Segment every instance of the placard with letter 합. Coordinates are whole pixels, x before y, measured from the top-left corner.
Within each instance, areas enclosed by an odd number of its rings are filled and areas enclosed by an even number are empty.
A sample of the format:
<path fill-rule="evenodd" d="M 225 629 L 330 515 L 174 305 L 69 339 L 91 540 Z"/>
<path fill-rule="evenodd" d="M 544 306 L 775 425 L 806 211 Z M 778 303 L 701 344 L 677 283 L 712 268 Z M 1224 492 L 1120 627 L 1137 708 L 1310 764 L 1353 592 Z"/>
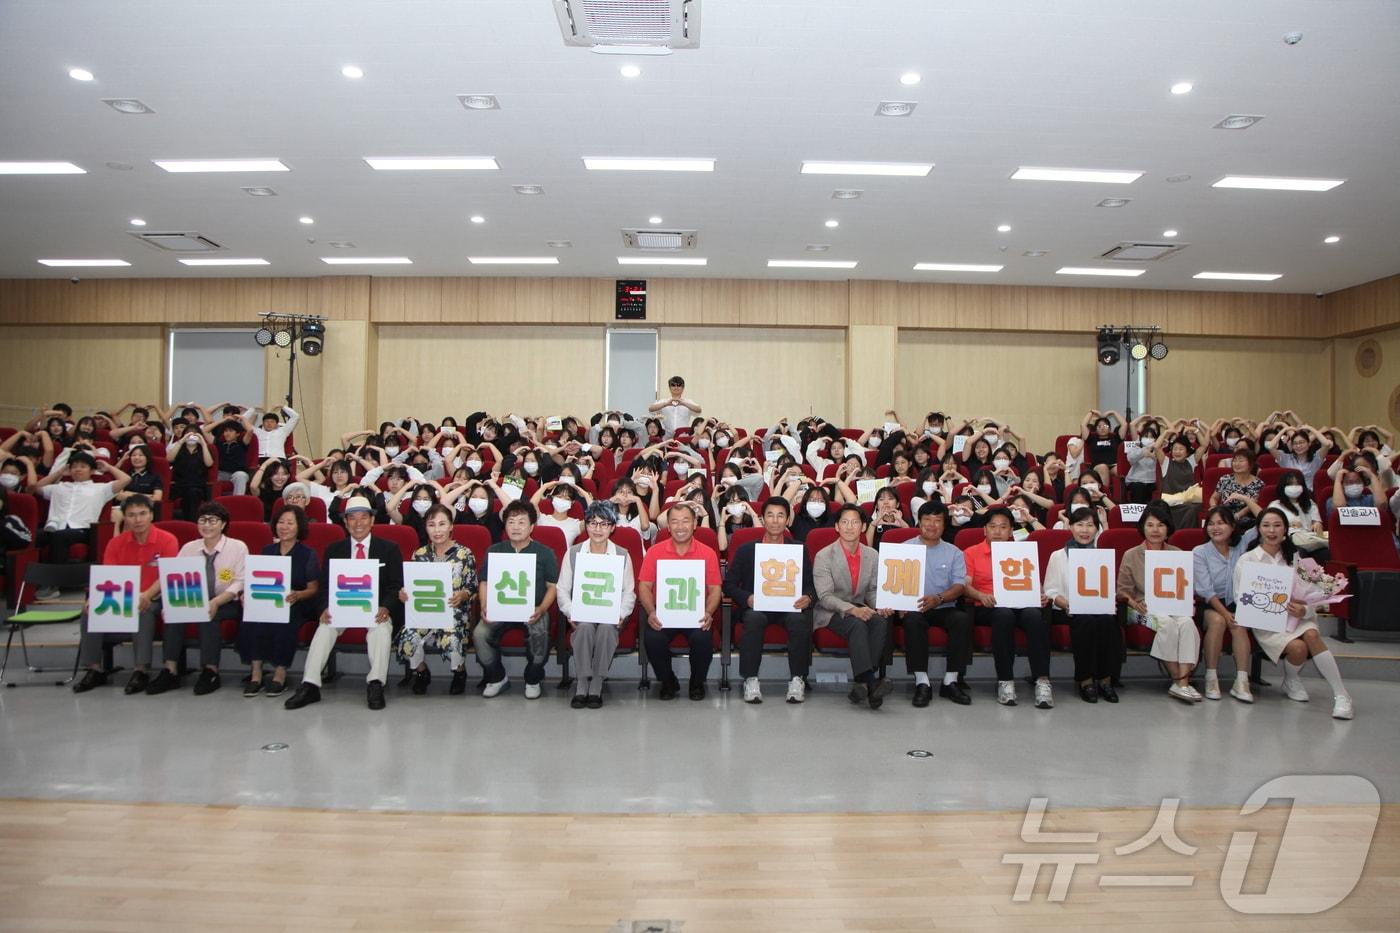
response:
<path fill-rule="evenodd" d="M 991 543 L 993 594 L 997 607 L 1012 608 L 1033 608 L 1041 606 L 1041 586 L 1039 568 L 1039 551 L 1036 543 L 1028 542 L 995 542 Z"/>
<path fill-rule="evenodd" d="M 795 612 L 794 602 L 802 596 L 802 586 L 805 557 L 805 550 L 801 544 L 771 544 L 757 543 L 754 550 L 753 609 L 762 612 Z"/>

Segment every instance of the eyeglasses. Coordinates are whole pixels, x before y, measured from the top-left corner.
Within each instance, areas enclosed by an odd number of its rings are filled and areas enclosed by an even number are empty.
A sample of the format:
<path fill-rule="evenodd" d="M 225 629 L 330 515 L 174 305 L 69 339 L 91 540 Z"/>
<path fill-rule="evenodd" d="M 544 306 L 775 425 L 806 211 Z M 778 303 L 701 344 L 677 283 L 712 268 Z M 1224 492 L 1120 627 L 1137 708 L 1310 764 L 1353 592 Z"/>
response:
<path fill-rule="evenodd" d="M 197 524 L 203 525 L 212 524 L 222 524 L 223 520 L 215 516 L 204 516 L 197 519 Z"/>
<path fill-rule="evenodd" d="M 586 523 L 586 527 L 592 529 L 606 529 L 614 527 L 614 523 L 598 520 L 593 520 Z"/>

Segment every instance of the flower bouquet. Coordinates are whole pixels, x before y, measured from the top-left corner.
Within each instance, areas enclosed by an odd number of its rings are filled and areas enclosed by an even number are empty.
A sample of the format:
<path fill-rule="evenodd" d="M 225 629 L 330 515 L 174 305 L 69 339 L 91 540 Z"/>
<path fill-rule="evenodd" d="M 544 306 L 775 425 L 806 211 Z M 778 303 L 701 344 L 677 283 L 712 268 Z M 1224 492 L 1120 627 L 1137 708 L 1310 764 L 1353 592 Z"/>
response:
<path fill-rule="evenodd" d="M 1314 559 L 1304 558 L 1295 565 L 1295 573 L 1291 598 L 1311 608 L 1333 605 L 1347 598 L 1351 595 L 1342 593 L 1348 582 L 1346 576 L 1342 574 L 1329 575 Z M 1287 631 L 1291 632 L 1295 630 L 1300 620 L 1290 616 L 1287 623 Z"/>

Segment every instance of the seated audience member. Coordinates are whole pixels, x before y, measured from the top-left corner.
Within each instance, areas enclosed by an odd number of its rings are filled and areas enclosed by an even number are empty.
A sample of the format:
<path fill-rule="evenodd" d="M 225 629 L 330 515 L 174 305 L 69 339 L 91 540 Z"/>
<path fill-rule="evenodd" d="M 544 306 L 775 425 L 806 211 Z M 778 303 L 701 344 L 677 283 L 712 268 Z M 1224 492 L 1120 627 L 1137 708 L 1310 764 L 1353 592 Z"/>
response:
<path fill-rule="evenodd" d="M 13 592 L 17 587 L 13 557 L 13 552 L 28 549 L 32 543 L 32 532 L 21 517 L 13 513 L 9 507 L 10 489 L 0 484 L 0 549 L 5 555 L 5 576 Z"/>
<path fill-rule="evenodd" d="M 758 677 L 767 624 L 777 624 L 786 628 L 789 677 L 786 700 L 790 703 L 804 702 L 806 681 L 810 668 L 812 649 L 812 617 L 808 611 L 815 595 L 810 564 L 805 563 L 801 581 L 792 581 L 792 610 L 784 612 L 761 611 L 753 608 L 756 553 L 756 544 L 793 544 L 787 528 L 790 507 L 786 500 L 772 496 L 763 503 L 762 522 L 764 533 L 761 539 L 741 545 L 730 559 L 724 581 L 724 591 L 734 604 L 735 620 L 743 625 L 740 647 L 740 674 L 743 681 L 743 694 L 745 703 L 762 703 L 762 695 Z"/>
<path fill-rule="evenodd" d="M 1053 695 L 1049 675 L 1049 629 L 1040 607 L 1012 608 L 997 606 L 993 590 L 992 543 L 1012 541 L 1013 522 L 1010 511 L 1003 507 L 995 507 L 987 513 L 983 541 L 966 550 L 964 554 L 969 579 L 964 592 L 972 607 L 974 624 L 991 626 L 992 646 L 998 682 L 998 703 L 1013 707 L 1017 702 L 1014 674 L 1015 650 L 1014 630 L 1019 627 L 1024 633 L 1027 641 L 1027 655 L 1034 683 L 1034 701 L 1037 709 L 1053 708 Z"/>
<path fill-rule="evenodd" d="M 1173 681 L 1168 692 L 1170 696 L 1187 703 L 1198 702 L 1204 698 L 1190 683 L 1190 676 L 1200 655 L 1200 635 L 1191 616 L 1169 616 L 1149 613 L 1145 595 L 1146 573 L 1146 551 L 1151 550 L 1175 551 L 1179 549 L 1166 543 L 1173 530 L 1170 511 L 1163 502 L 1156 501 L 1148 504 L 1137 526 L 1145 542 L 1125 552 L 1117 577 L 1117 601 L 1128 607 L 1128 622 L 1146 625 L 1155 631 L 1150 655 L 1164 662 Z"/>
<path fill-rule="evenodd" d="M 614 483 L 610 500 L 618 511 L 618 525 L 635 529 L 645 542 L 649 542 L 655 535 L 656 529 L 651 519 L 648 499 L 643 497 L 636 480 L 624 477 Z"/>
<path fill-rule="evenodd" d="M 904 517 L 903 507 L 898 494 L 892 486 L 884 486 L 877 491 L 874 502 L 873 514 L 865 535 L 866 544 L 877 549 L 884 535 L 891 529 L 911 527 Z M 930 494 L 930 501 L 935 494 L 936 490 Z"/>
<path fill-rule="evenodd" d="M 289 557 L 291 569 L 286 600 L 291 610 L 287 624 L 240 621 L 238 635 L 238 646 L 241 660 L 251 668 L 249 680 L 244 684 L 243 697 L 252 698 L 262 692 L 271 697 L 280 696 L 285 690 L 287 670 L 294 659 L 300 628 L 315 618 L 318 603 L 320 570 L 316 552 L 304 543 L 309 527 L 309 521 L 301 505 L 289 502 L 278 507 L 271 522 L 274 540 L 262 549 L 262 555 Z M 266 665 L 274 669 L 271 677 L 264 677 Z"/>
<path fill-rule="evenodd" d="M 815 629 L 827 627 L 847 641 L 854 684 L 847 698 L 854 704 L 866 703 L 872 710 L 879 709 L 893 687 L 887 679 L 878 676 L 878 667 L 883 657 L 893 609 L 875 609 L 878 574 L 878 551 L 861 543 L 867 516 L 857 505 L 841 506 L 836 517 L 837 540 L 820 551 L 813 561 L 813 582 L 816 598 L 813 623 Z"/>
<path fill-rule="evenodd" d="M 290 455 L 290 439 L 294 430 L 300 419 L 299 414 L 288 406 L 282 406 L 281 411 L 286 418 L 285 422 L 275 411 L 265 411 L 255 423 L 256 409 L 249 409 L 243 413 L 242 419 L 245 429 L 244 441 L 251 443 L 255 438 L 257 445 L 257 457 L 260 462 L 272 458 L 283 460 Z"/>
<path fill-rule="evenodd" d="M 1278 467 L 1296 470 L 1302 475 L 1305 486 L 1309 489 L 1314 488 L 1315 477 L 1322 468 L 1324 460 L 1332 445 L 1328 438 L 1309 425 L 1300 425 L 1295 428 L 1282 430 L 1265 447 L 1274 457 Z"/>
<path fill-rule="evenodd" d="M 992 461 L 992 445 L 985 437 L 978 437 L 964 446 L 961 455 L 965 466 L 970 473 L 975 475 L 980 470 L 991 465 Z"/>
<path fill-rule="evenodd" d="M 276 459 L 269 459 L 262 462 L 250 480 L 248 492 L 262 500 L 265 519 L 270 520 L 271 512 L 274 505 L 282 497 L 284 488 L 293 481 L 293 475 L 287 461 Z"/>
<path fill-rule="evenodd" d="M 992 469 L 983 467 L 975 472 L 972 486 L 964 491 L 976 504 L 977 509 L 984 512 L 996 505 L 1000 505 L 1003 495 L 998 490 L 998 485 Z"/>
<path fill-rule="evenodd" d="M 27 491 L 33 489 L 37 483 L 38 475 L 36 465 L 43 457 L 43 446 L 32 439 L 38 436 L 21 430 L 0 444 L 0 487 L 10 491 Z"/>
<path fill-rule="evenodd" d="M 143 443 L 133 445 L 119 463 L 129 469 L 130 481 L 126 487 L 114 495 L 114 505 L 111 511 L 111 517 L 117 533 L 122 532 L 123 518 L 120 506 L 128 498 L 134 495 L 143 495 L 152 502 L 158 521 L 160 505 L 164 497 L 163 483 L 159 475 L 152 470 L 150 451 Z"/>
<path fill-rule="evenodd" d="M 584 523 L 587 539 L 569 547 L 560 568 L 557 591 L 558 606 L 571 630 L 570 643 L 577 666 L 575 693 L 570 703 L 571 709 L 599 708 L 603 705 L 602 688 L 615 653 L 621 629 L 634 610 L 636 603 L 634 572 L 628 550 L 613 543 L 610 536 L 619 523 L 616 505 L 610 500 L 596 500 L 587 507 Z M 619 624 L 577 621 L 573 619 L 572 587 L 577 557 L 582 553 L 623 557 L 623 572 L 621 578 Z"/>
<path fill-rule="evenodd" d="M 1310 557 L 1319 563 L 1325 563 L 1330 557 L 1325 527 L 1315 501 L 1309 493 L 1304 474 L 1296 469 L 1290 469 L 1279 478 L 1273 503 L 1287 518 L 1289 523 L 1290 538 L 1303 557 Z"/>
<path fill-rule="evenodd" d="M 196 518 L 200 538 L 187 543 L 179 549 L 178 557 L 201 557 L 205 566 L 205 583 L 208 590 L 208 621 L 199 623 L 200 672 L 193 690 L 195 695 L 206 695 L 219 689 L 221 682 L 219 671 L 222 648 L 221 624 L 223 620 L 241 618 L 241 597 L 245 584 L 245 567 L 248 550 L 244 543 L 225 534 L 230 516 L 223 506 L 213 502 L 200 505 Z M 186 624 L 165 624 L 163 636 L 164 667 L 147 686 L 147 694 L 158 694 L 180 686 L 179 664 L 186 648 Z"/>
<path fill-rule="evenodd" d="M 1328 504 L 1328 517 L 1339 507 L 1379 507 L 1387 501 L 1374 456 L 1368 451 L 1364 451 L 1353 458 L 1351 467 L 1342 471 L 1339 481 L 1334 483 L 1332 496 Z"/>
<path fill-rule="evenodd" d="M 568 483 L 562 480 L 566 474 L 561 474 L 561 479 L 541 484 L 530 500 L 538 511 L 540 526 L 559 528 L 563 534 L 566 546 L 573 544 L 582 531 L 582 521 L 571 516 L 571 510 L 576 499 L 586 504 L 589 498 L 586 492 L 571 476 Z"/>
<path fill-rule="evenodd" d="M 1064 498 L 1066 485 L 1066 474 L 1065 461 L 1053 451 L 1049 451 L 1040 458 L 1042 478 L 1042 488 L 1039 493 L 1053 502 L 1062 502 Z"/>
<path fill-rule="evenodd" d="M 1170 439 L 1167 443 L 1156 448 L 1161 477 L 1160 492 L 1163 497 L 1171 497 L 1166 501 L 1173 526 L 1181 528 L 1198 527 L 1201 502 L 1201 490 L 1196 475 L 1197 463 L 1184 421 L 1176 424 L 1183 429 Z"/>
<path fill-rule="evenodd" d="M 503 506 L 509 503 L 499 493 L 499 485 L 470 480 L 454 489 L 447 491 L 441 503 L 454 510 L 454 524 L 475 525 L 485 528 L 493 544 L 499 542 L 505 532 L 500 517 L 492 509 L 493 500 Z"/>
<path fill-rule="evenodd" d="M 246 494 L 250 477 L 247 469 L 249 445 L 243 441 L 245 433 L 240 421 L 230 419 L 213 426 L 206 426 L 202 432 L 207 445 L 214 453 L 214 457 L 218 465 L 217 480 L 231 482 L 233 495 Z"/>
<path fill-rule="evenodd" d="M 1260 509 L 1258 499 L 1263 490 L 1263 481 L 1256 473 L 1256 459 L 1254 454 L 1247 450 L 1237 450 L 1231 457 L 1232 473 L 1221 477 L 1210 499 L 1210 508 L 1222 506 L 1234 513 L 1237 525 L 1243 528 L 1251 527 Z"/>
<path fill-rule="evenodd" d="M 727 553 L 730 539 L 734 531 L 742 528 L 755 527 L 759 522 L 758 516 L 754 511 L 743 488 L 732 484 L 728 486 L 716 485 L 713 506 L 717 519 L 716 531 L 718 548 L 721 553 Z"/>
<path fill-rule="evenodd" d="M 1035 511 L 1035 503 L 1024 493 L 1011 495 L 1006 504 L 1012 514 L 1013 522 L 1013 539 L 1018 541 L 1027 539 L 1031 533 L 1044 529 L 1044 526 L 1037 517 Z"/>
<path fill-rule="evenodd" d="M 668 380 L 669 397 L 650 404 L 647 411 L 659 415 L 666 437 L 672 437 L 679 430 L 686 427 L 692 415 L 702 412 L 700 405 L 693 401 L 684 397 L 685 380 L 677 374 Z"/>
<path fill-rule="evenodd" d="M 986 523 L 986 516 L 978 511 L 977 501 L 965 493 L 954 498 L 949 505 L 948 525 L 944 533 L 944 538 L 951 543 L 955 541 L 957 533 L 965 528 L 983 528 Z"/>
<path fill-rule="evenodd" d="M 933 694 L 929 676 L 929 628 L 940 627 L 947 633 L 947 651 L 944 676 L 938 695 L 960 705 L 969 705 L 972 699 L 962 683 L 973 652 L 971 620 L 958 605 L 968 579 L 963 551 L 943 539 L 948 509 L 941 502 L 935 500 L 922 503 L 918 512 L 918 542 L 927 548 L 919 611 L 904 611 L 902 615 L 907 670 L 915 678 L 914 707 L 928 707 Z"/>
<path fill-rule="evenodd" d="M 339 559 L 374 560 L 379 562 L 379 603 L 373 625 L 366 634 L 366 646 L 371 669 L 367 675 L 367 705 L 372 711 L 385 708 L 384 688 L 395 621 L 402 619 L 402 604 L 398 598 L 402 586 L 402 553 L 395 543 L 371 535 L 375 514 L 368 498 L 357 496 L 346 501 L 344 516 L 347 538 L 331 543 L 325 550 L 325 564 L 321 567 L 320 591 L 328 597 L 330 593 L 330 561 Z M 318 626 L 308 649 L 302 682 L 285 704 L 286 709 L 297 709 L 319 701 L 323 669 L 342 630 L 332 627 L 332 610 L 328 605 L 321 613 Z"/>
<path fill-rule="evenodd" d="M 1256 529 L 1238 529 L 1233 512 L 1223 507 L 1216 507 L 1207 513 L 1205 526 L 1208 540 L 1193 549 L 1193 573 L 1195 596 L 1203 605 L 1205 676 L 1205 698 L 1213 700 L 1221 699 L 1218 670 L 1225 632 L 1230 634 L 1236 675 L 1230 694 L 1245 704 L 1254 702 L 1249 683 L 1250 638 L 1247 629 L 1237 624 L 1234 617 L 1236 602 L 1233 581 L 1234 569 L 1242 554 L 1253 545 L 1257 537 Z"/>
<path fill-rule="evenodd" d="M 1101 484 L 1106 487 L 1111 483 L 1111 478 L 1117 463 L 1119 450 L 1123 443 L 1123 417 L 1116 410 L 1105 413 L 1092 409 L 1085 417 L 1081 434 L 1083 440 L 1086 467 L 1096 473 Z"/>
<path fill-rule="evenodd" d="M 1031 516 L 1043 525 L 1048 517 L 1048 511 L 1057 499 L 1048 497 L 1054 495 L 1053 489 L 1047 489 L 1038 470 L 1030 470 L 1025 474 L 1020 483 L 1011 487 L 1010 493 L 1025 500 Z"/>
<path fill-rule="evenodd" d="M 103 564 L 109 566 L 137 566 L 141 567 L 138 630 L 132 637 L 135 660 L 133 673 L 123 690 L 129 695 L 146 691 L 150 682 L 148 672 L 151 662 L 161 587 L 158 575 L 158 559 L 177 557 L 179 546 L 176 538 L 170 533 L 155 527 L 152 502 L 137 494 L 125 500 L 122 506 L 125 513 L 124 530 L 109 542 L 103 554 Z M 108 683 L 108 675 L 102 668 L 102 651 L 107 642 L 124 640 L 128 635 L 108 635 L 87 631 L 88 615 L 85 610 L 82 619 L 78 663 L 86 669 L 84 675 L 73 687 L 74 693 L 82 693 Z"/>
<path fill-rule="evenodd" d="M 684 634 L 689 644 L 690 678 L 688 694 L 691 700 L 703 700 L 706 695 L 705 682 L 714 652 L 713 624 L 716 620 L 721 598 L 721 584 L 718 555 L 709 547 L 695 538 L 697 507 L 674 506 L 668 510 L 666 522 L 670 537 L 652 546 L 645 554 L 638 581 L 638 596 L 648 624 L 643 634 L 648 659 L 660 686 L 659 699 L 674 700 L 679 696 L 679 682 L 674 672 L 669 643 L 678 634 Z M 701 623 L 699 628 L 665 628 L 658 614 L 657 599 L 657 562 L 661 560 L 682 560 L 703 562 L 705 583 Z"/>
<path fill-rule="evenodd" d="M 1333 692 L 1332 718 L 1348 720 L 1355 717 L 1354 704 L 1343 682 L 1336 660 L 1322 638 L 1316 622 L 1316 610 L 1295 600 L 1289 600 L 1286 610 L 1288 617 L 1297 623 L 1291 631 L 1274 632 L 1260 629 L 1254 631 L 1256 641 L 1269 659 L 1284 666 L 1283 689 L 1289 699 L 1305 703 L 1310 697 L 1301 680 L 1302 668 L 1309 655 Z M 1255 562 L 1294 567 L 1299 556 L 1288 537 L 1288 518 L 1279 510 L 1270 506 L 1260 517 L 1258 524 L 1259 545 L 1243 555 L 1236 566 L 1233 583 L 1237 594 L 1241 588 L 1246 565 Z"/>
<path fill-rule="evenodd" d="M 538 515 L 530 503 L 518 499 L 505 506 L 500 513 L 504 528 L 504 540 L 492 545 L 478 574 L 481 617 L 474 630 L 473 639 L 478 660 L 485 673 L 484 697 L 493 698 L 509 688 L 510 683 L 501 660 L 499 646 L 504 633 L 512 626 L 524 627 L 526 634 L 525 699 L 538 699 L 542 693 L 542 683 L 549 650 L 549 610 L 554 606 L 557 596 L 558 564 L 554 551 L 531 537 Z M 535 558 L 533 608 L 527 622 L 496 622 L 489 618 L 487 592 L 491 554 L 532 554 Z"/>
<path fill-rule="evenodd" d="M 792 517 L 791 532 L 798 541 L 805 541 L 807 536 L 813 529 L 832 527 L 835 519 L 835 512 L 830 508 L 829 495 L 824 487 L 812 483 L 804 493 L 799 490 L 795 503 L 799 511 Z"/>
<path fill-rule="evenodd" d="M 439 502 L 439 488 L 430 482 L 409 481 L 385 501 L 385 510 L 392 524 L 401 524 L 414 530 L 418 538 L 420 547 L 427 543 L 428 535 L 425 524 L 425 517 L 430 509 Z M 402 507 L 406 498 L 409 504 L 408 508 Z"/>
<path fill-rule="evenodd" d="M 167 458 L 170 465 L 172 498 L 180 502 L 178 517 L 186 521 L 194 521 L 199 508 L 209 497 L 208 472 L 214 461 L 203 435 L 196 431 L 186 429 L 178 440 L 167 446 Z"/>
<path fill-rule="evenodd" d="M 451 630 L 402 628 L 396 637 L 395 646 L 397 657 L 412 669 L 412 692 L 417 695 L 425 695 L 431 679 L 426 657 L 429 652 L 440 654 L 448 659 L 452 672 L 449 695 L 464 695 L 466 687 L 465 653 L 468 643 L 471 605 L 479 586 L 474 555 L 471 550 L 452 539 L 453 516 L 450 508 L 441 504 L 431 504 L 422 517 L 427 541 L 413 553 L 412 561 L 422 563 L 432 562 L 449 564 L 451 568 L 451 594 L 447 602 L 453 611 L 454 626 Z M 400 602 L 408 603 L 409 595 L 406 589 L 399 589 Z"/>
<path fill-rule="evenodd" d="M 1069 526 L 1072 536 L 1064 547 L 1053 552 L 1047 562 L 1042 594 L 1046 624 L 1069 624 L 1075 671 L 1074 676 L 1082 701 L 1095 704 L 1101 698 L 1110 703 L 1118 703 L 1118 697 L 1112 683 L 1121 672 L 1123 648 L 1122 628 L 1114 613 L 1077 614 L 1070 612 L 1071 573 L 1069 567 L 1069 552 L 1075 549 L 1093 549 L 1100 530 L 1097 514 L 1092 509 L 1080 508 L 1069 513 Z"/>
<path fill-rule="evenodd" d="M 1124 451 L 1129 467 L 1124 477 L 1124 489 L 1126 502 L 1144 504 L 1155 498 L 1158 463 L 1155 453 L 1157 448 L 1161 430 L 1158 422 L 1152 415 L 1144 415 L 1132 423 L 1129 428 L 1130 435 L 1134 436 L 1135 443 L 1125 445 Z"/>
<path fill-rule="evenodd" d="M 94 527 L 101 519 L 106 503 L 129 484 L 130 477 L 113 464 L 105 468 L 115 479 L 99 484 L 91 480 L 97 466 L 92 455 L 81 449 L 67 448 L 59 456 L 50 472 L 36 483 L 34 490 L 49 501 L 49 509 L 46 523 L 38 538 L 38 544 L 47 549 L 48 562 L 68 563 L 71 545 L 87 544 L 91 559 L 94 544 L 92 537 Z M 56 591 L 41 590 L 35 598 L 51 598 L 57 595 Z M 69 478 L 72 482 L 58 482 Z"/>

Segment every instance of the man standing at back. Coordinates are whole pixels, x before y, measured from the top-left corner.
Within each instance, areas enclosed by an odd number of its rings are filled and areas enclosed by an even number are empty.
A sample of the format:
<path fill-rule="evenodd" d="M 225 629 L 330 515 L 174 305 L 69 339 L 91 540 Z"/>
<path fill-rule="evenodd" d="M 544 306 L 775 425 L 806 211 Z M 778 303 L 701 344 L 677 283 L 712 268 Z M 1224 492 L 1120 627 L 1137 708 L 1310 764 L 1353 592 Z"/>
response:
<path fill-rule="evenodd" d="M 684 398 L 685 380 L 677 374 L 668 380 L 669 397 L 655 402 L 649 406 L 648 411 L 657 414 L 661 421 L 667 437 L 672 437 L 678 430 L 688 427 L 693 416 L 701 412 L 701 408 L 695 401 Z"/>

